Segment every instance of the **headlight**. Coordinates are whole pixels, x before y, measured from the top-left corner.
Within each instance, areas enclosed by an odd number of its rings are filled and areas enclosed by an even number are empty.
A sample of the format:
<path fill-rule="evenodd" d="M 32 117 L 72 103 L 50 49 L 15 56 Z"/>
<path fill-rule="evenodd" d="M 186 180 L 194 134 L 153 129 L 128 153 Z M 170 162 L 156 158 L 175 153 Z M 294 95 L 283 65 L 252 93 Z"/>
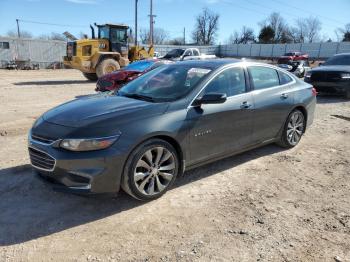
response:
<path fill-rule="evenodd" d="M 341 76 L 342 79 L 350 79 L 350 73 L 342 73 Z"/>
<path fill-rule="evenodd" d="M 311 72 L 307 72 L 305 75 L 305 78 L 310 78 L 311 76 Z"/>
<path fill-rule="evenodd" d="M 109 147 L 116 141 L 117 141 L 120 136 L 120 135 L 115 136 L 102 138 L 88 139 L 65 139 L 60 142 L 60 147 L 71 151 L 89 151 L 100 150 L 105 149 Z"/>

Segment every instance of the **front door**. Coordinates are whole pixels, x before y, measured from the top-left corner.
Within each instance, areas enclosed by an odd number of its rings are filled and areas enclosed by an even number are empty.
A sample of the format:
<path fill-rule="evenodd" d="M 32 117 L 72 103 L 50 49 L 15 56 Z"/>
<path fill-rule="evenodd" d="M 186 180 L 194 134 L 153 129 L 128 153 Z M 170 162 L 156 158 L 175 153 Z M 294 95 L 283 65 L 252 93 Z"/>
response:
<path fill-rule="evenodd" d="M 252 132 L 252 111 L 254 107 L 251 94 L 246 92 L 246 86 L 245 73 L 243 69 L 239 67 L 232 67 L 224 70 L 211 80 L 199 96 L 201 96 L 206 93 L 225 93 L 228 98 L 223 104 L 203 104 L 199 107 L 191 107 L 188 112 L 187 119 L 192 127 L 190 135 L 190 149 L 191 165 L 219 155 L 235 151 L 250 144 Z"/>

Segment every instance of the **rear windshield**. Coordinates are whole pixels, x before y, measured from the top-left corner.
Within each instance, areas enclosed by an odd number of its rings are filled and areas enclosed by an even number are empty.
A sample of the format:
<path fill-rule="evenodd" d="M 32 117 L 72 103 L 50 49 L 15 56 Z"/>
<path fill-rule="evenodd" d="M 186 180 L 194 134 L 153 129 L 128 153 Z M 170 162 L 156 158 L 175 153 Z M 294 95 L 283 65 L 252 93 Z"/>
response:
<path fill-rule="evenodd" d="M 330 58 L 323 64 L 325 65 L 350 65 L 350 55 L 338 55 Z"/>

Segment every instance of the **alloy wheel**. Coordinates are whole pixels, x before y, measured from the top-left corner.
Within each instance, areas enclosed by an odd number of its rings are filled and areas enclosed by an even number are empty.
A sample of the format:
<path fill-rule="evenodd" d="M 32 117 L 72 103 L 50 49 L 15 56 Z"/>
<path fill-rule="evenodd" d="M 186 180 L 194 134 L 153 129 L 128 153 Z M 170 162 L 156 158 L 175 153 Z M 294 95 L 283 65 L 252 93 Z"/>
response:
<path fill-rule="evenodd" d="M 172 180 L 174 176 L 176 171 L 176 167 L 174 155 L 167 149 L 165 147 L 157 146 L 146 151 L 138 161 L 135 168 L 134 173 L 134 182 L 139 192 L 146 195 L 150 196 L 158 194 L 165 190 L 168 186 Z"/>
<path fill-rule="evenodd" d="M 299 142 L 304 131 L 304 118 L 303 114 L 299 111 L 295 111 L 291 116 L 287 126 L 287 139 L 290 144 L 294 146 L 295 145 Z"/>

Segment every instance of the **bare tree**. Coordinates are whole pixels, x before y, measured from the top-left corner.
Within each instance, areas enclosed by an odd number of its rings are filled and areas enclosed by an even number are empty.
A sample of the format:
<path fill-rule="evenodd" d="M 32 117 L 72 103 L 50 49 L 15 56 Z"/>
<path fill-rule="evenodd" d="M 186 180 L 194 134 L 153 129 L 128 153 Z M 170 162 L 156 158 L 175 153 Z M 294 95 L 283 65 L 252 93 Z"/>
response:
<path fill-rule="evenodd" d="M 314 42 L 318 40 L 321 29 L 322 29 L 320 20 L 316 17 L 310 17 L 305 19 L 306 28 L 307 32 L 307 39 L 309 43 L 310 43 Z"/>
<path fill-rule="evenodd" d="M 35 37 L 36 39 L 49 40 L 54 40 L 67 41 L 67 38 L 62 34 L 54 32 L 50 33 L 52 34 L 42 34 L 37 37 Z"/>
<path fill-rule="evenodd" d="M 192 33 L 192 37 L 193 39 L 196 43 L 206 45 L 213 44 L 217 35 L 219 27 L 219 14 L 214 13 L 207 8 L 204 8 L 201 14 L 200 14 L 196 17 L 195 28 L 193 32 Z"/>
<path fill-rule="evenodd" d="M 255 39 L 254 30 L 248 27 L 244 26 L 243 26 L 240 32 L 235 31 L 229 38 L 228 42 L 231 44 L 245 44 L 255 42 Z"/>
<path fill-rule="evenodd" d="M 307 30 L 307 24 L 305 19 L 304 18 L 300 18 L 295 21 L 295 27 L 293 27 L 290 29 L 292 34 L 293 40 L 294 42 L 299 43 L 304 43 L 307 36 L 308 31 Z"/>
<path fill-rule="evenodd" d="M 153 34 L 154 38 L 153 44 L 163 44 L 165 41 L 169 39 L 169 35 L 167 31 L 161 28 L 154 28 Z M 147 44 L 149 43 L 150 36 L 149 29 L 141 28 L 139 32 L 139 36 L 142 44 Z"/>
<path fill-rule="evenodd" d="M 288 26 L 284 19 L 279 13 L 275 12 L 273 12 L 269 17 L 260 23 L 261 28 L 267 27 L 268 26 L 272 28 L 274 32 L 274 42 L 278 43 L 282 41 L 283 36 L 284 36 L 290 33 L 288 31 Z"/>
<path fill-rule="evenodd" d="M 32 38 L 33 36 L 29 31 L 21 30 L 20 33 L 21 38 Z M 18 37 L 18 34 L 16 30 L 11 30 L 7 32 L 7 36 L 10 37 Z"/>

